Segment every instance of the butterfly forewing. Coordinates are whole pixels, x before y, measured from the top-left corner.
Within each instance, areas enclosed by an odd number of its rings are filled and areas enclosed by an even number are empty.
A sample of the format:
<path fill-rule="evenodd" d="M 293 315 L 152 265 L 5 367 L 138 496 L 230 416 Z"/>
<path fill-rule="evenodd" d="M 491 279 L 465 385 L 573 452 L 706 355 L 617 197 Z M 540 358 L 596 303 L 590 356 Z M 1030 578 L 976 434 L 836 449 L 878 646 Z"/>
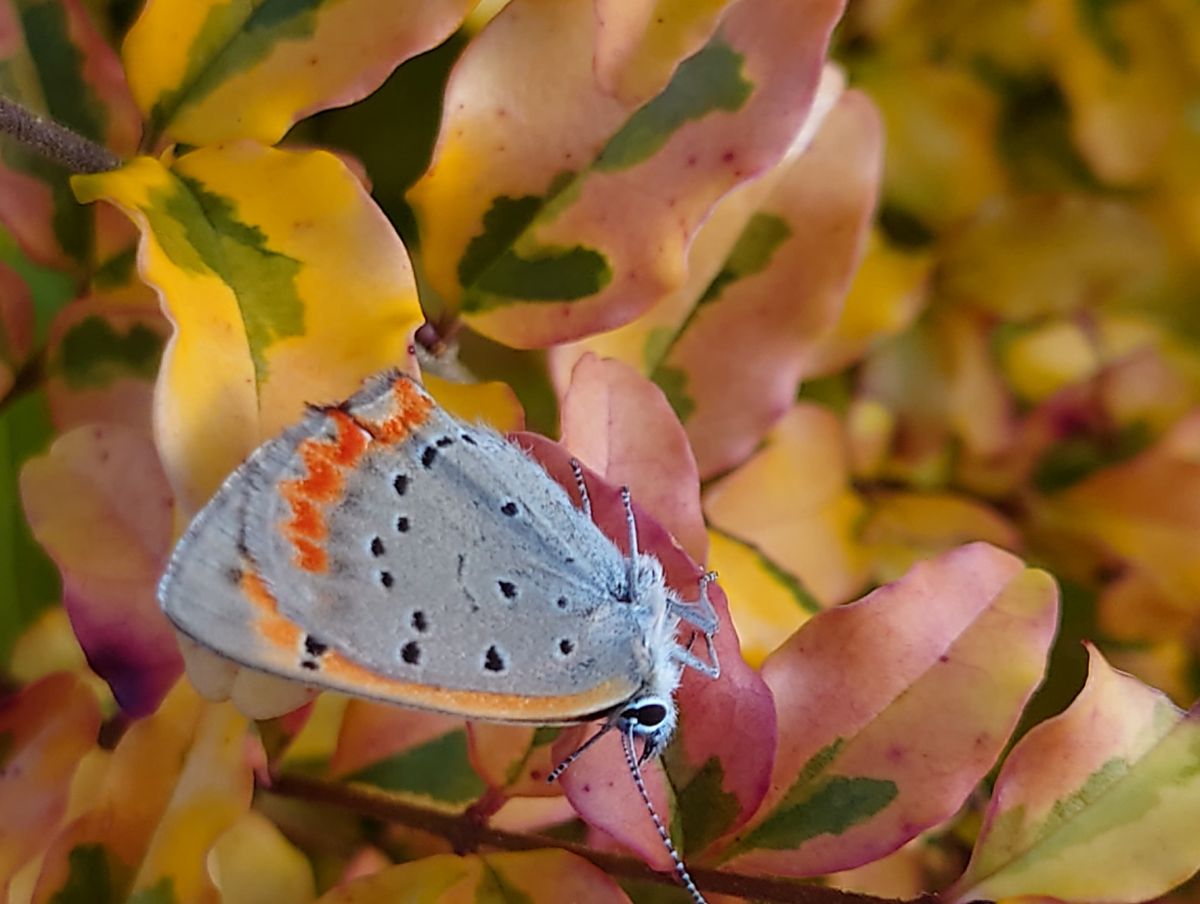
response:
<path fill-rule="evenodd" d="M 211 592 L 194 581 L 165 582 L 164 606 L 189 635 L 219 651 L 240 650 L 239 661 L 278 672 L 291 656 L 289 675 L 332 686 L 348 685 L 361 692 L 362 675 L 346 671 L 360 666 L 379 678 L 377 696 L 494 718 L 572 718 L 614 706 L 636 691 L 644 677 L 638 649 L 643 630 L 624 595 L 625 558 L 534 461 L 500 435 L 454 420 L 405 377 L 373 381 L 343 407 L 311 412 L 301 425 L 258 451 L 213 503 L 223 514 L 199 520 L 187 539 L 189 560 L 202 554 L 239 579 L 237 589 L 178 618 L 186 595 Z M 279 642 L 268 656 L 254 643 L 228 636 L 249 626 L 249 637 L 260 638 L 274 621 Z M 442 691 L 434 700 L 413 698 L 421 688 Z M 474 694 L 487 695 L 486 711 L 474 712 Z M 553 712 L 538 707 L 538 700 L 555 701 Z"/>

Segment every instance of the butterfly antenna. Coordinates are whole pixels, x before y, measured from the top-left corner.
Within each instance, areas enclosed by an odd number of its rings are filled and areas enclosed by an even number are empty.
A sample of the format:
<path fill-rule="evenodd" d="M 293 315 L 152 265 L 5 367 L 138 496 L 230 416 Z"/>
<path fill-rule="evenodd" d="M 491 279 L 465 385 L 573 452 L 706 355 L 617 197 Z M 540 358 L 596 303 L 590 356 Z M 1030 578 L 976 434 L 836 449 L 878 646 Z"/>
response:
<path fill-rule="evenodd" d="M 581 464 L 576 458 L 570 458 L 570 464 L 581 502 L 582 511 L 590 518 L 592 514 L 590 497 L 583 472 Z"/>
<path fill-rule="evenodd" d="M 547 777 L 547 783 L 553 783 L 589 748 L 614 727 L 614 723 L 608 722 L 593 735 L 565 758 L 551 770 Z"/>
<path fill-rule="evenodd" d="M 625 756 L 630 773 L 663 843 L 674 864 L 674 871 L 680 882 L 692 897 L 694 904 L 708 904 L 696 886 L 672 842 L 666 829 L 656 811 L 651 800 L 635 756 L 632 727 L 622 732 L 622 739 Z"/>
<path fill-rule="evenodd" d="M 632 507 L 631 496 L 628 486 L 621 486 L 621 498 L 625 509 L 627 525 L 629 546 L 628 571 L 629 599 L 633 602 L 637 562 L 638 545 L 636 521 Z"/>

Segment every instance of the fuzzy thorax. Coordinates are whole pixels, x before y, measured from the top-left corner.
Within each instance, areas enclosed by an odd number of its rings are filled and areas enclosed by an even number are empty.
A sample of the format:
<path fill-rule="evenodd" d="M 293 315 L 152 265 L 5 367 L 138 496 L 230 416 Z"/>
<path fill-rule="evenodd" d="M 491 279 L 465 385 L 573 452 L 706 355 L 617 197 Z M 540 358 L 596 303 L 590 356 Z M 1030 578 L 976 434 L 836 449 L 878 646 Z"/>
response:
<path fill-rule="evenodd" d="M 635 567 L 632 599 L 641 625 L 643 642 L 637 652 L 641 673 L 645 676 L 642 688 L 622 709 L 618 716 L 622 728 L 629 726 L 635 735 L 644 737 L 643 761 L 661 751 L 670 740 L 677 722 L 677 710 L 673 695 L 680 682 L 681 666 L 674 654 L 678 647 L 676 632 L 679 619 L 670 612 L 669 601 L 675 597 L 666 584 L 661 564 L 652 554 L 638 553 Z"/>

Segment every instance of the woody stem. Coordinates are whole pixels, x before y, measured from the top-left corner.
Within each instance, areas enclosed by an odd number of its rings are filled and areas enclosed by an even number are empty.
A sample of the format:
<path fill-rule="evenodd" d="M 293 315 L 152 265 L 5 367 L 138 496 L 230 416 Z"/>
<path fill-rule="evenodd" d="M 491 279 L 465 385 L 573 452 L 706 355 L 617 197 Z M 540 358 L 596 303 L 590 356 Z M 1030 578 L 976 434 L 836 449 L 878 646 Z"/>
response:
<path fill-rule="evenodd" d="M 73 173 L 93 173 L 113 170 L 121 167 L 122 161 L 107 149 L 64 126 L 38 114 L 9 98 L 0 95 L 0 133 L 11 136 L 33 151 Z"/>
<path fill-rule="evenodd" d="M 275 777 L 262 791 L 286 797 L 330 804 L 373 818 L 401 823 L 448 839 L 456 851 L 470 851 L 481 847 L 505 850 L 562 849 L 586 859 L 607 873 L 616 877 L 674 885 L 674 875 L 653 870 L 640 860 L 622 854 L 594 850 L 582 845 L 542 835 L 510 832 L 487 826 L 472 813 L 452 814 L 421 807 L 367 788 L 285 773 Z M 905 902 L 808 884 L 795 880 L 765 876 L 754 876 L 688 865 L 695 884 L 703 891 L 738 896 L 748 899 L 796 904 L 936 904 L 936 896 L 926 895 Z"/>

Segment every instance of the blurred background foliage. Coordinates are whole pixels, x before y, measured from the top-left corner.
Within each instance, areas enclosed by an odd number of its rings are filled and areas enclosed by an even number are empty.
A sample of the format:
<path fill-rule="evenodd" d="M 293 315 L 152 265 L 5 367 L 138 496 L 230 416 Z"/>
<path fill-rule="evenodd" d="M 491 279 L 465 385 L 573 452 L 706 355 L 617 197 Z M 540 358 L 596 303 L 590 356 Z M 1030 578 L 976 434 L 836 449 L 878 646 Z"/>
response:
<path fill-rule="evenodd" d="M 849 492 L 863 503 L 858 538 L 874 562 L 862 590 L 897 576 L 926 548 L 980 536 L 1003 536 L 1029 563 L 1051 570 L 1063 588 L 1063 621 L 1046 684 L 1024 716 L 1025 728 L 1062 709 L 1082 686 L 1086 659 L 1080 640 L 1095 639 L 1112 661 L 1189 706 L 1200 691 L 1200 411 L 1200 7 L 1188 0 L 852 0 L 835 36 L 833 56 L 879 107 L 887 127 L 885 174 L 876 223 L 837 331 L 848 343 L 814 366 L 798 397 L 837 416 L 849 466 Z M 406 193 L 430 161 L 447 74 L 471 36 L 501 4 L 484 4 L 463 29 L 439 47 L 407 62 L 365 101 L 305 119 L 283 143 L 339 148 L 363 163 L 375 197 L 410 249 L 420 246 Z M 50 666 L 20 658 L 20 642 L 43 644 L 29 628 L 61 598 L 57 571 L 30 536 L 16 490 L 21 464 L 47 447 L 54 433 L 35 355 L 0 409 L 0 661 L 13 684 Z M 509 381 L 525 406 L 529 428 L 553 435 L 557 428 L 556 399 L 543 353 L 515 351 L 464 330 L 458 356 L 477 377 Z M 43 348 L 53 316 L 77 293 L 71 276 L 30 263 L 9 239 L 0 243 L 0 260 L 26 281 L 36 310 L 32 346 Z M 115 45 L 137 14 L 136 2 L 92 0 L 87 4 Z"/>

